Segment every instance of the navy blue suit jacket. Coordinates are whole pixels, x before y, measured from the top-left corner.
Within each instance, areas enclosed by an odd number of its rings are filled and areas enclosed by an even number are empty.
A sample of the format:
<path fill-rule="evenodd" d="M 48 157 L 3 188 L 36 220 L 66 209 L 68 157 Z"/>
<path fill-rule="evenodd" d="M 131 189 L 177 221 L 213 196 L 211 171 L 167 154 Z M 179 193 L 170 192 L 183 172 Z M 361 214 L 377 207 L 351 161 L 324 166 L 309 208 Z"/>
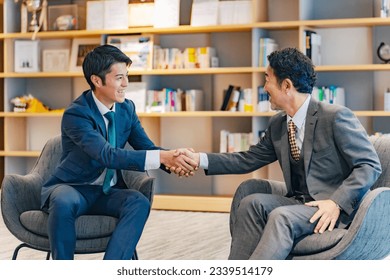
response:
<path fill-rule="evenodd" d="M 41 197 L 42 207 L 44 206 L 50 194 L 58 184 L 79 185 L 87 185 L 95 181 L 102 173 L 107 168 L 119 170 L 127 170 L 144 171 L 146 154 L 146 150 L 162 149 L 154 145 L 145 132 L 136 114 L 134 103 L 126 99 L 123 103 L 116 103 L 115 108 L 116 144 L 116 148 L 114 148 L 107 142 L 107 133 L 104 120 L 94 101 L 91 90 L 86 91 L 69 106 L 64 113 L 61 126 L 62 142 L 62 154 L 61 161 L 50 178 L 44 185 L 41 192 Z M 121 172 L 117 172 L 118 178 L 118 184 L 123 183 L 122 179 Z M 127 142 L 134 148 L 134 150 L 124 149 Z"/>

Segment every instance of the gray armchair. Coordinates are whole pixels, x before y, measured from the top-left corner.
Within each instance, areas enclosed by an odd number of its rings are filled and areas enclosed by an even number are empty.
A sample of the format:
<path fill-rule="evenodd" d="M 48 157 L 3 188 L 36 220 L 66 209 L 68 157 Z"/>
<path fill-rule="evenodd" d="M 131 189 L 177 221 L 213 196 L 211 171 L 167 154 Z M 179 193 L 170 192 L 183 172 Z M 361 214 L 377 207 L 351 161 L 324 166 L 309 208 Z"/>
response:
<path fill-rule="evenodd" d="M 47 252 L 47 260 L 50 256 L 50 248 L 47 230 L 47 225 L 48 215 L 44 212 L 40 210 L 40 193 L 43 182 L 48 178 L 59 162 L 62 150 L 61 137 L 57 136 L 49 140 L 44 147 L 41 154 L 31 172 L 26 175 L 6 175 L 3 180 L 1 194 L 1 207 L 3 219 L 6 226 L 12 234 L 22 242 L 15 250 L 12 259 L 16 259 L 18 253 L 21 248 L 26 247 Z M 110 237 L 117 223 L 117 219 L 111 216 L 91 215 L 85 215 L 80 217 L 76 221 L 76 234 L 77 238 L 75 254 L 81 254 L 96 253 L 105 251 Z M 152 204 L 153 190 L 154 179 L 142 172 L 128 171 L 122 171 L 123 177 L 128 187 L 139 191 L 147 197 Z M 132 259 L 138 259 L 136 251 Z"/>
<path fill-rule="evenodd" d="M 380 136 L 382 137 L 371 137 L 370 140 L 373 144 L 379 156 L 382 167 L 382 174 L 374 185 L 371 190 L 364 198 L 351 224 L 348 229 L 335 229 L 331 232 L 327 231 L 322 234 L 313 234 L 297 241 L 288 259 L 341 259 L 354 260 L 367 259 L 371 260 L 376 259 L 382 259 L 390 255 L 390 149 L 390 137 Z M 233 198 L 230 217 L 230 229 L 236 218 L 236 211 L 241 199 L 246 196 L 255 193 L 273 193 L 282 194 L 285 192 L 284 183 L 273 182 L 273 188 L 267 180 L 251 179 L 242 183 L 237 190 Z"/>

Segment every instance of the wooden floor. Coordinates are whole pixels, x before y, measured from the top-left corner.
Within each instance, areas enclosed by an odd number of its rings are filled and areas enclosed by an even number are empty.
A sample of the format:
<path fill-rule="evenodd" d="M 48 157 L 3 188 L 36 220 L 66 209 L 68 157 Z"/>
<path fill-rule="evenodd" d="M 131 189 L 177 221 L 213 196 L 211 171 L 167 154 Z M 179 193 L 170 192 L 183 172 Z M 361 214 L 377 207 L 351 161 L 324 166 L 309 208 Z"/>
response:
<path fill-rule="evenodd" d="M 227 259 L 230 245 L 229 220 L 229 213 L 192 212 L 152 210 L 137 248 L 139 258 L 145 260 L 222 260 Z M 5 226 L 1 217 L 0 222 L 0 260 L 8 260 L 12 258 L 13 250 L 20 243 L 8 230 Z M 45 259 L 46 253 L 24 248 L 19 253 L 18 259 L 31 260 L 38 260 Z M 102 259 L 102 254 L 91 254 L 89 255 L 76 255 L 74 259 Z"/>

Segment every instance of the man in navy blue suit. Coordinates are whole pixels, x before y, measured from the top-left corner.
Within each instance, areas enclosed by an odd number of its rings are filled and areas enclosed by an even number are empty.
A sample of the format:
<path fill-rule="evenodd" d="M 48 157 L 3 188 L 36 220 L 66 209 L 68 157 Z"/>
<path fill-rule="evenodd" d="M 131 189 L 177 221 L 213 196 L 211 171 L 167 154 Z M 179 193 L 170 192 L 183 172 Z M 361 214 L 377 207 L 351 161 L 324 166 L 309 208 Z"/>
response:
<path fill-rule="evenodd" d="M 164 150 L 154 145 L 145 132 L 137 116 L 134 103 L 125 98 L 125 89 L 128 84 L 128 68 L 133 62 L 115 46 L 103 45 L 88 53 L 83 63 L 84 76 L 91 89 L 84 92 L 64 111 L 61 128 L 63 150 L 61 162 L 48 181 L 44 185 L 41 193 L 42 209 L 49 212 L 48 231 L 53 259 L 73 259 L 76 241 L 75 226 L 75 219 L 84 214 L 103 214 L 117 217 L 119 221 L 107 247 L 104 259 L 131 259 L 150 212 L 150 203 L 142 194 L 125 186 L 120 170 L 129 170 L 142 171 L 174 166 L 182 168 L 186 174 L 193 171 L 196 163 L 185 155 L 174 156 L 175 150 Z M 135 150 L 123 149 L 127 141 Z"/>

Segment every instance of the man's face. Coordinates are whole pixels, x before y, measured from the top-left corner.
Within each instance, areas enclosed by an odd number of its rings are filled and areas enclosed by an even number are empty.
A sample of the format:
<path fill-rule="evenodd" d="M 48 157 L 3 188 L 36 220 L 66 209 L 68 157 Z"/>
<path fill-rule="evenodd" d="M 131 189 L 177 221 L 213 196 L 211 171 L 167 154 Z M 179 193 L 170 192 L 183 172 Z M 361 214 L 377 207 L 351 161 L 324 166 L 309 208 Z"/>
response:
<path fill-rule="evenodd" d="M 286 100 L 284 99 L 285 95 L 282 91 L 282 89 L 277 80 L 272 69 L 268 66 L 266 71 L 265 74 L 265 81 L 264 90 L 268 93 L 270 98 L 271 108 L 274 110 L 283 110 L 283 104 L 285 104 Z"/>
<path fill-rule="evenodd" d="M 96 86 L 95 93 L 98 99 L 105 105 L 109 108 L 111 108 L 115 102 L 122 103 L 125 99 L 125 89 L 128 84 L 128 75 L 127 68 L 125 63 L 116 63 L 111 66 L 110 72 L 106 74 L 105 79 L 105 84 L 103 85 L 101 79 L 99 85 L 100 86 Z"/>

